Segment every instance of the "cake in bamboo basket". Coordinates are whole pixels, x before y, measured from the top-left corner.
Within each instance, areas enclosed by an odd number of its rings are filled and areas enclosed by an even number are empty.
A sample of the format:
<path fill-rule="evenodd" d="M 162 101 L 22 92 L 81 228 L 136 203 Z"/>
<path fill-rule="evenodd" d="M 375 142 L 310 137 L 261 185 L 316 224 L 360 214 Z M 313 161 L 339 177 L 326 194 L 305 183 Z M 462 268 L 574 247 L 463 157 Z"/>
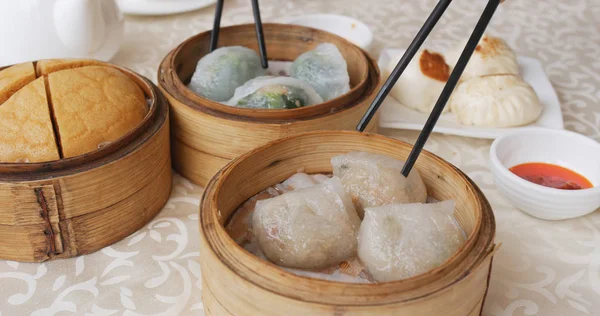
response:
<path fill-rule="evenodd" d="M 292 61 L 323 43 L 331 43 L 337 48 L 347 63 L 347 72 L 349 76 L 349 92 L 315 105 L 289 109 L 261 109 L 230 106 L 200 96 L 187 87 L 201 57 L 209 53 L 211 31 L 205 32 L 188 39 L 168 54 L 161 63 L 158 73 L 159 86 L 169 101 L 171 112 L 171 137 L 173 165 L 178 172 L 195 183 L 205 185 L 214 174 L 232 159 L 250 150 L 273 140 L 302 132 L 326 129 L 331 130 L 351 130 L 355 128 L 355 124 L 366 110 L 377 92 L 380 81 L 379 70 L 374 60 L 359 48 L 342 38 L 324 31 L 295 25 L 263 24 L 268 58 L 272 61 Z M 258 51 L 254 24 L 249 24 L 220 28 L 219 47 L 241 46 Z M 372 132 L 376 130 L 378 119 L 374 119 L 367 129 Z"/>
<path fill-rule="evenodd" d="M 159 212 L 170 194 L 171 184 L 168 108 L 166 101 L 156 86 L 146 79 L 130 71 L 111 64 L 90 60 L 44 60 L 11 66 L 0 70 L 0 259 L 30 262 L 38 262 L 90 253 L 120 240 L 142 227 Z"/>
<path fill-rule="evenodd" d="M 480 315 L 487 292 L 494 251 L 495 221 L 490 205 L 478 187 L 462 172 L 442 159 L 426 151 L 422 152 L 408 180 L 416 173 L 420 174 L 422 188 L 412 192 L 421 201 L 423 196 L 440 201 L 453 200 L 455 205 L 447 215 L 464 233 L 463 242 L 433 269 L 414 273 L 408 277 L 387 279 L 385 275 L 370 273 L 376 281 L 365 284 L 347 283 L 320 279 L 299 275 L 254 255 L 237 243 L 229 229 L 232 221 L 236 221 L 236 211 L 256 194 L 285 180 L 300 170 L 308 174 L 327 174 L 333 172 L 335 180 L 339 168 L 353 168 L 351 164 L 331 167 L 337 163 L 334 157 L 356 151 L 382 155 L 394 160 L 406 160 L 411 148 L 407 143 L 374 134 L 345 131 L 319 131 L 299 134 L 274 141 L 236 158 L 214 176 L 205 189 L 200 208 L 201 265 L 203 270 L 212 272 L 203 275 L 203 299 L 207 315 L 231 316 L 320 315 L 432 315 L 469 316 Z M 273 236 L 295 232 L 286 227 L 270 227 L 266 232 L 275 243 L 270 251 L 289 253 L 288 241 Z M 289 194 L 286 202 L 279 198 L 286 194 L 271 199 L 275 213 L 282 212 L 285 202 L 295 212 L 304 212 L 296 199 Z M 371 251 L 360 248 L 364 238 L 362 225 L 358 233 L 358 257 L 363 261 L 363 253 Z M 314 229 L 315 222 L 303 221 L 294 231 Z M 305 234 L 301 247 L 293 250 L 301 252 L 313 242 Z M 308 254 L 308 263 L 323 259 L 318 253 Z M 256 233 L 256 212 L 267 204 L 257 204 L 252 222 Z M 318 214 L 320 210 L 311 197 L 308 207 Z M 290 214 L 270 222 L 289 222 Z M 348 204 L 358 205 L 362 199 L 359 195 Z M 342 262 L 338 269 L 344 269 L 353 263 Z M 326 188 L 324 196 L 335 196 L 334 192 Z M 285 267 L 287 258 L 274 261 Z M 311 218 L 316 214 L 309 210 L 304 219 Z M 370 272 L 375 272 L 366 262 L 365 267 Z M 337 205 L 352 207 L 336 200 Z M 352 191 L 352 185 L 343 189 Z M 373 210 L 365 208 L 366 215 Z M 398 169 L 397 176 L 403 178 Z"/>

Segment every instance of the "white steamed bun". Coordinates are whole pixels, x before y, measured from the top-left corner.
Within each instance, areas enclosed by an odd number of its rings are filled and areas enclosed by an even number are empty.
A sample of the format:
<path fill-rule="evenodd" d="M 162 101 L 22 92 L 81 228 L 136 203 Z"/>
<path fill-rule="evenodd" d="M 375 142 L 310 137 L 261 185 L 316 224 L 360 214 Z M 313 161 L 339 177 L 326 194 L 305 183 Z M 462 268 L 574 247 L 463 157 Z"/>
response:
<path fill-rule="evenodd" d="M 490 75 L 492 76 L 475 77 L 460 83 L 449 100 L 451 111 L 457 115 L 458 120 L 461 124 L 490 127 L 509 127 L 525 125 L 536 121 L 542 113 L 543 108 L 535 92 L 529 84 L 517 76 L 513 75 Z"/>
<path fill-rule="evenodd" d="M 516 56 L 514 52 L 503 39 L 496 37 L 484 35 L 480 41 L 469 61 L 460 79 L 465 80 L 477 76 L 483 76 L 497 74 L 510 74 L 519 75 L 519 68 Z M 467 42 L 463 41 L 452 50 L 446 54 L 446 60 L 450 67 L 454 68 Z"/>
<path fill-rule="evenodd" d="M 446 63 L 444 58 L 441 54 L 427 50 L 420 50 L 414 57 L 402 74 L 391 91 L 391 95 L 404 105 L 417 111 L 429 113 L 435 104 L 450 74 L 450 68 Z M 384 71 L 387 78 L 393 70 L 401 56 L 401 55 L 392 58 L 389 64 Z M 447 111 L 448 107 L 444 109 Z"/>

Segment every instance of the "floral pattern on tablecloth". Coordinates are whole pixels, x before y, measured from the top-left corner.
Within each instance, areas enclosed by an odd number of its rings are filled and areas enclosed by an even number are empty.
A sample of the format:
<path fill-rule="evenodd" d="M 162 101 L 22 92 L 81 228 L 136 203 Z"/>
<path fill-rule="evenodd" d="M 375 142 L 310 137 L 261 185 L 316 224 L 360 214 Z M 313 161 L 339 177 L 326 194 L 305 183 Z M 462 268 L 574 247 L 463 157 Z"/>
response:
<path fill-rule="evenodd" d="M 28 264 L 0 260 L 0 316 L 25 315 L 203 315 L 201 274 L 199 262 L 198 207 L 201 189 L 176 174 L 174 178 L 173 194 L 162 212 L 148 225 L 123 241 L 90 255 L 40 264 Z M 463 169 L 482 189 L 493 206 L 497 221 L 497 240 L 502 245 L 495 259 L 490 289 L 484 310 L 485 316 L 557 315 L 600 315 L 600 212 L 569 221 L 549 222 L 532 218 L 515 209 L 496 189 L 487 165 L 490 141 L 435 134 L 425 147 Z M 600 2 L 596 0 L 507 0 L 498 11 L 489 29 L 490 33 L 504 37 L 518 54 L 540 59 L 561 100 L 566 128 L 600 140 L 600 25 L 596 18 L 600 15 Z M 372 51 L 374 57 L 384 47 L 406 47 L 437 1 L 433 0 L 261 0 L 263 22 L 275 21 L 290 15 L 325 12 L 354 16 L 367 23 L 375 33 Z M 125 42 L 113 62 L 130 68 L 154 80 L 159 61 L 186 37 L 211 28 L 214 7 L 179 15 L 160 17 L 127 17 Z M 425 45 L 435 49 L 446 49 L 467 36 L 486 3 L 482 0 L 455 0 Z M 252 22 L 250 0 L 227 0 L 223 16 L 223 25 Z M 417 132 L 384 130 L 383 134 L 412 142 L 416 139 Z"/>

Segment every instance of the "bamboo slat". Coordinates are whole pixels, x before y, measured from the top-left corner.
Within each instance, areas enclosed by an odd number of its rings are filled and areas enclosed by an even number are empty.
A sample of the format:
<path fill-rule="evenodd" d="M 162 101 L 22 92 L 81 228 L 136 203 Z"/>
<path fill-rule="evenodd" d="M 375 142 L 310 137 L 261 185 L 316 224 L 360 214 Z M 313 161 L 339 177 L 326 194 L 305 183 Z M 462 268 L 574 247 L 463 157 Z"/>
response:
<path fill-rule="evenodd" d="M 201 259 L 202 270 L 212 272 L 203 275 L 208 315 L 230 315 L 235 316 L 318 315 L 447 315 L 452 316 L 479 315 L 487 291 L 494 250 L 495 221 L 489 204 L 477 186 L 457 168 L 428 152 L 423 152 L 416 165 L 428 189 L 429 195 L 439 200 L 453 199 L 456 203 L 455 216 L 469 237 L 464 246 L 443 265 L 427 273 L 399 281 L 376 284 L 356 284 L 340 283 L 297 276 L 255 257 L 242 248 L 228 235 L 223 226 L 243 202 L 264 189 L 282 181 L 302 168 L 308 173 L 331 173 L 330 158 L 336 155 L 357 150 L 385 154 L 405 161 L 412 146 L 402 142 L 374 134 L 338 131 L 305 133 L 271 142 L 232 161 L 212 179 L 205 190 L 200 209 Z"/>

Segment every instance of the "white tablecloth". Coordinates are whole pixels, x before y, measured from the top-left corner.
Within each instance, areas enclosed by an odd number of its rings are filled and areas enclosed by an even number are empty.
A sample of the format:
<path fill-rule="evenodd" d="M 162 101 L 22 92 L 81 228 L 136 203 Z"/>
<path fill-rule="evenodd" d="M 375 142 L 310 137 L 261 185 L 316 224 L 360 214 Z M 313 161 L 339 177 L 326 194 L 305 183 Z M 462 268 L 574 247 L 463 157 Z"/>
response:
<path fill-rule="evenodd" d="M 161 213 L 150 224 L 125 240 L 91 255 L 41 264 L 28 264 L 0 261 L 0 316 L 25 315 L 152 315 L 203 314 L 201 276 L 199 263 L 198 204 L 202 189 L 175 175 L 172 197 Z M 556 222 L 543 221 L 528 216 L 515 209 L 496 189 L 487 166 L 490 141 L 433 134 L 426 147 L 465 171 L 482 189 L 493 206 L 497 221 L 497 240 L 503 244 L 496 257 L 484 315 L 600 315 L 600 212 L 572 220 Z M 508 0 L 497 13 L 489 31 L 506 39 L 519 55 L 536 57 L 541 60 L 561 100 L 566 128 L 600 140 L 600 28 L 596 18 L 600 15 L 600 0 L 544 1 Z M 375 33 L 374 56 L 385 46 L 406 47 L 437 1 L 433 0 L 310 0 L 261 0 L 263 21 L 273 21 L 291 15 L 325 12 L 354 16 L 366 22 Z M 214 7 L 199 11 L 166 17 L 127 17 L 125 43 L 112 62 L 129 67 L 154 80 L 159 61 L 186 37 L 211 28 Z M 486 1 L 455 0 L 426 45 L 434 48 L 447 49 L 470 32 Z M 252 22 L 250 0 L 227 0 L 222 25 Z M 383 130 L 383 134 L 412 142 L 416 139 L 417 132 Z"/>

